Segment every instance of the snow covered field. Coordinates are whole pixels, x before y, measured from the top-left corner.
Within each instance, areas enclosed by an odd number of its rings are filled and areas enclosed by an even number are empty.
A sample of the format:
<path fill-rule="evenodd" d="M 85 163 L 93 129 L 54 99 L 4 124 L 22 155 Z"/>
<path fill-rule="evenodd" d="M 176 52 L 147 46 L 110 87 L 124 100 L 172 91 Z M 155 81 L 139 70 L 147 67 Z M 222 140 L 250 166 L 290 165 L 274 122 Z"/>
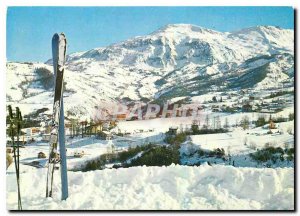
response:
<path fill-rule="evenodd" d="M 270 143 L 271 146 L 276 147 L 280 147 L 285 148 L 284 144 L 288 145 L 289 149 L 294 147 L 294 136 L 289 134 L 285 130 L 285 134 L 279 134 L 275 132 L 279 129 L 274 129 L 272 134 L 267 134 L 268 130 L 264 130 L 261 128 L 257 128 L 250 130 L 245 131 L 239 128 L 231 132 L 227 133 L 215 134 L 195 135 L 191 137 L 193 143 L 200 146 L 203 149 L 209 150 L 213 150 L 217 148 L 223 148 L 226 153 L 230 153 L 231 155 L 235 155 L 239 154 L 252 152 L 251 145 L 255 146 L 254 150 L 264 148 L 266 143 Z M 292 128 L 294 123 L 292 122 L 287 122 L 290 128 Z M 280 123 L 281 126 L 285 123 Z"/>
<path fill-rule="evenodd" d="M 227 209 L 234 210 L 242 209 L 253 210 L 289 210 L 294 209 L 294 169 L 290 168 L 265 169 L 249 168 L 238 168 L 220 165 L 210 166 L 206 164 L 199 167 L 192 167 L 173 165 L 166 167 L 133 167 L 126 169 L 110 169 L 87 172 L 68 172 L 69 180 L 69 198 L 65 201 L 60 201 L 60 189 L 59 172 L 55 173 L 54 198 L 45 198 L 46 168 L 38 169 L 28 166 L 21 166 L 21 189 L 23 209 L 38 210 L 50 209 L 65 210 L 69 209 L 78 210 L 138 209 L 143 210 L 150 209 L 179 210 L 207 210 Z M 17 199 L 15 175 L 11 166 L 7 173 L 7 209 L 17 209 Z"/>
<path fill-rule="evenodd" d="M 164 133 L 171 126 L 191 125 L 193 118 L 187 118 L 157 119 L 138 121 L 126 121 L 118 123 L 118 129 L 132 133 L 123 137 L 116 137 L 112 140 L 100 140 L 93 137 L 76 137 L 72 139 L 67 137 L 66 141 L 69 184 L 69 198 L 65 201 L 60 201 L 60 180 L 59 171 L 55 171 L 54 192 L 54 197 L 46 199 L 45 194 L 46 176 L 47 168 L 37 168 L 23 164 L 35 161 L 40 161 L 42 166 L 46 164 L 47 159 L 38 159 L 37 154 L 41 151 L 48 154 L 49 147 L 47 142 L 35 142 L 20 149 L 21 175 L 21 189 L 23 209 L 36 209 L 40 210 L 49 209 L 67 210 L 86 209 L 94 210 L 115 209 L 179 209 L 202 210 L 207 209 L 211 210 L 218 209 L 249 209 L 253 210 L 262 209 L 293 209 L 294 189 L 294 162 L 288 163 L 276 164 L 270 168 L 263 168 L 264 164 L 260 166 L 249 157 L 249 153 L 254 152 L 249 146 L 254 141 L 258 149 L 264 148 L 266 142 L 275 143 L 282 147 L 284 143 L 289 143 L 292 148 L 294 144 L 294 136 L 287 133 L 287 129 L 294 126 L 294 121 L 285 122 L 277 124 L 283 134 L 276 134 L 277 129 L 273 130 L 274 134 L 265 134 L 269 130 L 262 127 L 253 128 L 245 131 L 240 128 L 233 128 L 232 132 L 216 134 L 192 135 L 186 142 L 205 150 L 212 150 L 223 147 L 227 155 L 229 150 L 236 167 L 231 166 L 230 163 L 208 158 L 204 159 L 189 157 L 182 162 L 194 162 L 201 161 L 201 166 L 188 166 L 172 165 L 168 167 L 137 167 L 99 170 L 87 172 L 76 172 L 70 171 L 87 161 L 109 152 L 109 148 L 114 145 L 117 151 L 125 150 L 131 146 L 141 145 L 151 142 L 163 144 Z M 17 198 L 14 166 L 11 164 L 6 173 L 7 185 L 7 209 L 17 209 Z M 75 158 L 74 153 L 85 151 L 83 158 Z M 225 115 L 221 118 L 227 116 L 232 123 L 233 116 Z M 209 166 L 205 161 L 210 161 L 213 166 Z M 242 114 L 234 116 L 241 119 Z M 153 130 L 155 124 L 160 126 Z M 245 137 L 248 145 L 244 145 Z M 138 129 L 144 128 L 142 132 Z"/>

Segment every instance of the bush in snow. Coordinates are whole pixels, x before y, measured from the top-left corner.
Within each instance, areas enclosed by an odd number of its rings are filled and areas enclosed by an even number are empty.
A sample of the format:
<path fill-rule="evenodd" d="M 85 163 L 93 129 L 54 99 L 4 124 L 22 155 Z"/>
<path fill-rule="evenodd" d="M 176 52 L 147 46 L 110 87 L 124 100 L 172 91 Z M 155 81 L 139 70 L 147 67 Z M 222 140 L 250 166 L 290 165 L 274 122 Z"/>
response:
<path fill-rule="evenodd" d="M 284 160 L 284 156 L 285 152 L 281 147 L 274 148 L 276 147 L 268 147 L 263 149 L 256 151 L 258 152 L 252 153 L 251 152 L 250 157 L 255 160 L 259 162 L 264 162 L 271 161 L 274 163 L 278 160 L 282 161 Z M 293 158 L 293 153 L 289 154 L 291 155 L 288 154 L 288 158 Z M 294 151 L 289 149 L 287 152 L 292 152 Z M 290 156 L 292 157 L 289 157 Z"/>
<path fill-rule="evenodd" d="M 121 163 L 124 165 L 115 165 L 114 168 L 125 167 L 127 167 L 131 165 L 125 163 L 130 159 L 134 157 L 138 154 L 142 152 L 146 152 L 156 147 L 154 144 L 147 144 L 149 145 L 137 146 L 133 148 L 130 147 L 128 150 L 117 153 L 111 153 L 103 154 L 97 158 L 89 161 L 84 165 L 78 169 L 74 169 L 74 171 L 79 171 L 77 170 L 84 171 L 99 170 L 104 169 L 106 164 L 113 163 Z"/>
<path fill-rule="evenodd" d="M 197 151 L 197 152 L 200 157 L 205 155 L 205 151 L 204 151 L 200 149 Z"/>
<path fill-rule="evenodd" d="M 218 148 L 214 150 L 215 154 L 217 157 L 221 157 L 225 156 L 225 150 L 223 148 L 219 149 L 221 148 Z"/>
<path fill-rule="evenodd" d="M 178 149 L 172 146 L 166 147 L 168 146 L 158 146 L 156 147 L 151 149 L 142 155 L 142 156 L 132 160 L 129 166 L 144 166 L 142 165 L 151 166 L 168 166 L 172 164 L 172 163 L 177 164 L 179 164 L 180 157 Z"/>
<path fill-rule="evenodd" d="M 223 128 L 211 129 L 205 127 L 199 130 L 190 132 L 186 132 L 186 135 L 194 135 L 209 134 L 224 133 L 228 132 L 228 129 L 227 128 Z"/>
<path fill-rule="evenodd" d="M 85 166 L 81 171 L 89 171 L 94 170 L 101 169 L 103 168 L 105 164 L 103 160 L 99 159 L 98 160 L 88 161 Z"/>
<path fill-rule="evenodd" d="M 287 155 L 287 160 L 291 161 L 294 160 L 294 148 L 291 148 L 286 151 Z"/>
<path fill-rule="evenodd" d="M 267 123 L 264 117 L 262 116 L 260 116 L 255 123 L 256 127 L 260 127 L 265 125 Z"/>
<path fill-rule="evenodd" d="M 185 140 L 186 142 L 187 135 L 186 137 L 186 133 L 182 132 L 184 133 L 179 133 L 174 136 L 166 136 L 165 141 L 166 143 L 171 144 L 178 144 L 176 145 L 183 143 Z"/>
<path fill-rule="evenodd" d="M 250 125 L 249 117 L 248 116 L 244 116 L 241 121 L 240 123 L 242 127 L 244 130 L 249 129 L 249 123 Z"/>
<path fill-rule="evenodd" d="M 294 113 L 290 113 L 289 115 L 289 119 L 290 121 L 294 120 Z"/>
<path fill-rule="evenodd" d="M 137 146 L 134 148 L 129 147 L 127 151 L 120 152 L 117 157 L 120 162 L 124 162 L 129 159 L 133 157 L 139 153 L 139 152 L 146 151 L 154 147 L 154 145 L 153 144 L 149 144 L 147 145 Z"/>

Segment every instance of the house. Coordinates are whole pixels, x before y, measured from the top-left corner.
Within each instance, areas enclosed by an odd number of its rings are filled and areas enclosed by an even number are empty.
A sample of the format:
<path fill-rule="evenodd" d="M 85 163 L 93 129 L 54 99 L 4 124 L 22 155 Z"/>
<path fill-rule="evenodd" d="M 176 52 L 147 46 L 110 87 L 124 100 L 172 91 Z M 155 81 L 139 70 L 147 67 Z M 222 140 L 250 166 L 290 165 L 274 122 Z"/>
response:
<path fill-rule="evenodd" d="M 118 114 L 116 115 L 116 119 L 120 121 L 125 120 L 126 120 L 127 116 L 127 114 L 125 113 L 121 113 L 123 114 Z"/>
<path fill-rule="evenodd" d="M 170 127 L 168 132 L 167 133 L 168 136 L 175 136 L 177 133 L 178 127 Z"/>
<path fill-rule="evenodd" d="M 102 125 L 102 131 L 106 131 L 109 130 L 110 124 L 110 122 L 104 122 Z"/>
<path fill-rule="evenodd" d="M 91 134 L 96 134 L 103 130 L 103 122 L 101 122 L 91 125 L 90 124 L 87 128 L 88 132 L 89 130 Z"/>
<path fill-rule="evenodd" d="M 79 158 L 83 157 L 85 153 L 83 152 L 85 151 L 80 151 L 82 152 L 75 152 L 74 155 L 75 158 Z"/>
<path fill-rule="evenodd" d="M 42 141 L 43 141 L 49 142 L 50 140 L 50 136 L 52 135 L 48 134 L 42 134 Z"/>
<path fill-rule="evenodd" d="M 34 136 L 38 135 L 41 131 L 40 130 L 40 128 L 35 127 L 31 127 L 29 128 L 25 128 L 21 129 L 21 132 L 23 132 L 27 138 L 27 139 L 31 139 L 33 135 Z"/>
<path fill-rule="evenodd" d="M 112 134 L 108 131 L 103 131 L 99 132 L 100 139 L 101 138 L 104 140 L 111 140 L 113 138 Z"/>

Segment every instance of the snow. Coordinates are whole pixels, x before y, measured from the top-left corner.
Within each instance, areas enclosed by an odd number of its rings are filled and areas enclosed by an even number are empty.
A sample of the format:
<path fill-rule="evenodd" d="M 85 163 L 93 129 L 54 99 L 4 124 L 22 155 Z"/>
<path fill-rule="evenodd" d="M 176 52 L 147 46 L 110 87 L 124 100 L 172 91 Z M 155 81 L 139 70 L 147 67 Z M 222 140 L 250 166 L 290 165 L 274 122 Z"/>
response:
<path fill-rule="evenodd" d="M 60 201 L 60 193 L 59 172 L 55 172 L 54 198 L 44 198 L 45 191 L 46 169 L 37 169 L 29 167 L 21 166 L 21 184 L 22 204 L 24 210 L 69 210 L 120 210 L 133 209 L 145 210 L 149 209 L 156 210 L 183 210 L 187 209 L 200 210 L 212 209 L 249 210 L 289 210 L 294 209 L 294 180 L 294 170 L 290 168 L 267 169 L 245 168 L 236 168 L 222 165 L 210 166 L 206 164 L 199 167 L 190 167 L 175 165 L 167 167 L 134 167 L 126 169 L 108 169 L 100 171 L 80 172 L 68 172 L 70 197 L 65 201 Z M 7 182 L 11 182 L 7 186 L 7 209 L 17 209 L 17 197 L 15 181 L 15 175 L 12 170 L 7 172 Z"/>
<path fill-rule="evenodd" d="M 102 48 L 96 48 L 88 51 L 70 54 L 67 58 L 65 74 L 66 87 L 65 98 L 65 110 L 71 112 L 75 115 L 85 115 L 89 117 L 94 110 L 102 101 L 115 101 L 127 97 L 133 100 L 140 100 L 144 98 L 151 100 L 169 92 L 179 84 L 190 87 L 194 85 L 193 79 L 203 75 L 213 76 L 209 80 L 237 71 L 244 72 L 270 62 L 267 77 L 256 85 L 257 89 L 276 87 L 288 78 L 287 73 L 293 77 L 293 40 L 293 30 L 281 29 L 270 26 L 260 26 L 229 33 L 219 32 L 197 26 L 185 24 L 172 24 L 164 27 L 148 35 L 134 38 Z M 31 103 L 34 110 L 47 106 L 52 103 L 52 90 L 44 90 L 38 85 L 37 76 L 33 71 L 38 67 L 45 67 L 52 72 L 51 60 L 45 63 L 26 63 L 8 62 L 6 67 L 7 81 L 6 89 L 8 102 L 20 105 Z M 265 56 L 270 56 L 274 54 L 280 55 L 268 60 L 259 59 L 247 65 L 245 61 L 254 57 Z M 167 82 L 159 86 L 154 83 L 159 80 L 163 80 Z M 24 105 L 22 112 L 27 115 L 29 111 Z M 175 95 L 181 98 L 188 95 Z M 40 104 L 35 103 L 42 100 Z"/>
<path fill-rule="evenodd" d="M 218 84 L 213 85 L 208 90 L 197 86 L 198 78 L 207 77 L 206 83 L 225 75 L 236 76 L 266 65 L 266 76 L 252 87 L 251 92 L 260 98 L 268 97 L 272 89 L 278 91 L 282 89 L 285 82 L 291 86 L 285 90 L 292 91 L 294 61 L 293 56 L 294 46 L 293 31 L 269 26 L 258 26 L 234 32 L 219 32 L 192 25 L 182 24 L 168 25 L 149 35 L 138 37 L 105 47 L 68 55 L 65 73 L 66 88 L 64 96 L 66 117 L 74 117 L 83 120 L 97 117 L 100 107 L 110 110 L 124 98 L 138 101 L 145 98 L 149 100 L 158 99 L 166 93 L 171 94 L 164 100 L 174 103 L 187 98 L 190 89 L 192 104 L 182 106 L 201 107 L 196 117 L 159 118 L 147 120 L 129 121 L 120 121 L 111 132 L 127 134 L 123 137 L 114 136 L 112 140 L 98 140 L 95 136 L 80 138 L 66 137 L 67 157 L 70 197 L 65 201 L 60 201 L 60 183 L 59 172 L 55 172 L 54 198 L 45 199 L 45 192 L 47 159 L 37 159 L 38 152 L 48 153 L 49 149 L 48 143 L 41 141 L 41 137 L 35 137 L 36 141 L 20 149 L 22 199 L 24 209 L 81 209 L 117 210 L 126 209 L 174 209 L 178 210 L 191 209 L 211 210 L 216 209 L 228 210 L 241 209 L 253 210 L 266 209 L 294 209 L 294 162 L 287 161 L 274 163 L 270 168 L 264 168 L 266 164 L 258 164 L 249 157 L 250 153 L 263 148 L 267 142 L 276 147 L 294 146 L 294 121 L 278 123 L 272 134 L 266 134 L 269 130 L 265 127 L 256 127 L 251 123 L 248 131 L 234 126 L 246 115 L 251 122 L 262 116 L 268 118 L 270 114 L 254 112 L 229 114 L 210 111 L 213 105 L 222 106 L 241 104 L 249 95 L 242 95 L 236 90 L 217 92 Z M 88 161 L 108 152 L 114 147 L 116 152 L 125 150 L 129 147 L 151 143 L 164 145 L 165 132 L 171 127 L 177 127 L 179 131 L 189 128 L 195 119 L 202 127 L 208 114 L 211 127 L 214 117 L 219 117 L 222 126 L 228 120 L 230 132 L 219 134 L 193 135 L 180 147 L 180 153 L 194 153 L 198 150 L 213 150 L 220 147 L 235 160 L 235 167 L 219 158 L 200 158 L 193 154 L 181 159 L 182 164 L 194 164 L 201 161 L 201 166 L 197 167 L 174 165 L 167 167 L 137 167 L 99 170 L 82 173 L 72 171 Z M 26 63 L 8 62 L 6 67 L 7 81 L 6 87 L 7 104 L 18 105 L 24 115 L 46 106 L 50 115 L 53 105 L 53 89 L 43 89 L 34 70 L 40 66 L 52 71 L 51 60 L 45 63 Z M 6 172 L 7 183 L 7 209 L 17 209 L 17 198 L 13 163 Z M 283 110 L 271 116 L 272 118 L 285 117 L 294 112 L 293 95 L 287 95 L 288 99 Z M 38 160 L 42 168 L 36 168 L 25 164 Z M 211 102 L 214 95 L 219 100 L 222 95 L 223 102 Z M 84 152 L 83 158 L 75 158 L 74 153 Z M 144 152 L 140 152 L 128 161 L 141 156 Z M 263 100 L 268 104 L 277 98 Z M 209 166 L 204 162 L 209 162 L 214 166 Z M 160 85 L 155 81 L 162 81 Z"/>
<path fill-rule="evenodd" d="M 182 144 L 180 149 L 181 153 L 192 153 L 200 149 L 211 150 L 218 148 L 224 148 L 225 152 L 231 154 L 236 167 L 232 167 L 228 162 L 220 161 L 215 165 L 216 159 L 200 159 L 201 166 L 189 166 L 173 165 L 166 167 L 137 167 L 99 170 L 87 172 L 72 172 L 88 161 L 110 151 L 113 145 L 116 151 L 126 150 L 130 146 L 141 145 L 151 142 L 164 145 L 164 132 L 170 127 L 182 127 L 182 124 L 190 124 L 194 118 L 186 117 L 184 118 L 176 118 L 156 119 L 137 121 L 121 121 L 115 129 L 131 133 L 123 137 L 116 137 L 112 140 L 98 140 L 94 136 L 81 138 L 66 138 L 68 175 L 69 181 L 69 191 L 70 197 L 65 201 L 60 201 L 60 179 L 59 172 L 55 171 L 54 197 L 45 199 L 44 195 L 47 167 L 47 159 L 37 159 L 37 154 L 41 151 L 47 154 L 49 149 L 48 143 L 43 142 L 36 138 L 37 142 L 30 144 L 20 149 L 22 201 L 24 209 L 87 210 L 108 210 L 139 209 L 143 210 L 150 209 L 179 210 L 190 209 L 194 210 L 215 209 L 229 210 L 240 209 L 254 210 L 265 209 L 293 209 L 294 189 L 294 162 L 282 164 L 277 163 L 271 168 L 266 168 L 249 159 L 249 153 L 255 151 L 244 144 L 245 137 L 248 143 L 255 142 L 258 148 L 263 148 L 266 141 L 281 146 L 286 142 L 294 145 L 294 136 L 287 133 L 288 128 L 294 126 L 294 121 L 278 123 L 279 128 L 284 133 L 280 135 L 266 134 L 267 129 L 263 127 L 253 128 L 245 131 L 240 128 L 235 128 L 231 132 L 219 134 L 195 135 Z M 6 172 L 7 183 L 7 209 L 17 209 L 17 199 L 14 168 L 13 163 Z M 184 159 L 182 164 L 199 162 L 199 157 Z M 39 161 L 42 168 L 36 168 L 25 164 L 34 161 Z M 83 158 L 75 158 L 74 153 L 84 151 Z M 142 156 L 143 152 L 140 152 L 129 160 Z M 207 165 L 204 161 L 210 162 L 213 166 Z M 238 114 L 238 119 L 244 114 Z M 252 115 L 250 112 L 245 115 Z"/>
<path fill-rule="evenodd" d="M 200 146 L 203 149 L 209 150 L 213 150 L 217 148 L 223 148 L 227 154 L 230 148 L 230 154 L 234 155 L 237 154 L 253 152 L 251 148 L 251 144 L 253 144 L 259 149 L 264 148 L 266 143 L 270 143 L 271 146 L 284 148 L 285 143 L 289 144 L 290 149 L 294 147 L 294 136 L 287 133 L 287 128 L 290 127 L 292 128 L 294 124 L 292 120 L 291 122 L 280 123 L 278 126 L 282 128 L 283 134 L 277 134 L 278 129 L 274 129 L 272 134 L 267 134 L 268 130 L 267 129 L 257 128 L 250 130 L 245 131 L 241 129 L 237 129 L 232 132 L 218 134 L 214 134 L 196 135 L 191 136 L 192 142 L 193 143 Z"/>

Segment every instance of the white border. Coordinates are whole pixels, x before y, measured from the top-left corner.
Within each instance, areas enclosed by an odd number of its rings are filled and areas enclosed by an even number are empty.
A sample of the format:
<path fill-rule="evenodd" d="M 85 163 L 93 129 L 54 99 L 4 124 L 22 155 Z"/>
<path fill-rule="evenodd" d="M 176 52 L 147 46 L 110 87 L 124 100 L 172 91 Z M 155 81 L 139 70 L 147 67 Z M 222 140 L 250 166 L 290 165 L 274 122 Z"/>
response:
<path fill-rule="evenodd" d="M 292 6 L 296 9 L 299 9 L 299 1 L 291 0 L 280 1 L 268 0 L 254 0 L 250 1 L 234 0 L 209 0 L 211 1 L 204 0 L 204 1 L 188 0 L 124 0 L 104 1 L 98 2 L 94 0 L 74 0 L 70 1 L 52 0 L 5 0 L 0 1 L 0 22 L 1 34 L 0 45 L 1 49 L 0 56 L 0 120 L 1 118 L 0 127 L 1 161 L 1 176 L 0 189 L 1 193 L 0 202 L 0 212 L 6 215 L 10 213 L 6 209 L 6 185 L 5 164 L 4 160 L 5 156 L 5 125 L 6 107 L 5 84 L 6 76 L 5 78 L 6 70 L 6 11 L 8 6 Z M 297 172 L 299 177 L 299 151 L 297 151 Z M 299 93 L 297 88 L 297 107 L 299 107 Z M 297 54 L 295 61 L 299 66 L 299 58 Z M 298 29 L 299 24 L 296 20 L 295 25 L 295 29 Z M 297 197 L 299 197 L 299 184 L 297 186 Z M 297 83 L 299 86 L 299 73 L 297 76 Z M 299 50 L 299 42 L 295 50 Z M 297 135 L 299 135 L 299 126 L 297 129 Z M 130 215 L 132 213 L 123 213 L 126 215 Z M 175 213 L 167 213 L 168 216 Z M 109 213 L 100 213 L 106 215 Z M 31 213 L 28 215 L 32 215 L 35 213 Z M 299 11 L 297 13 L 299 17 Z M 294 72 L 298 74 L 298 71 Z M 183 214 L 189 214 L 187 213 L 182 213 Z M 297 119 L 299 120 L 296 114 Z M 298 145 L 297 149 L 299 149 Z"/>

